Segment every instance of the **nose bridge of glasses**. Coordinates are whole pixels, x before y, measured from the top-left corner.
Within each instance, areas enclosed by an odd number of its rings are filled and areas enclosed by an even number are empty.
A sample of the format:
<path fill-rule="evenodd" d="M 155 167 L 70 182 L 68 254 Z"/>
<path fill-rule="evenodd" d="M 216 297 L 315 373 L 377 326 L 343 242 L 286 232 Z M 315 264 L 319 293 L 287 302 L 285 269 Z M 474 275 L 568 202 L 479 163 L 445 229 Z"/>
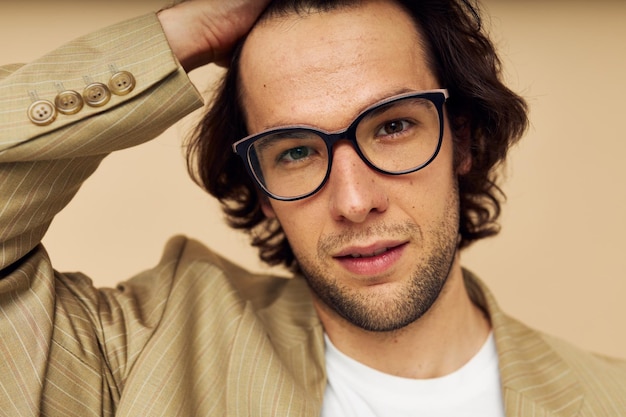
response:
<path fill-rule="evenodd" d="M 359 148 L 356 138 L 353 133 L 351 135 L 348 130 L 342 132 L 332 134 L 332 138 L 328 138 L 329 142 L 328 175 L 333 171 L 346 169 L 347 166 L 350 171 L 356 172 L 363 168 L 377 170 L 365 157 Z M 343 172 L 342 177 L 347 173 Z M 347 165 L 342 163 L 347 161 Z M 363 175 L 363 171 L 362 173 L 356 175 Z"/>
<path fill-rule="evenodd" d="M 346 142 L 350 143 L 354 150 L 358 154 L 362 157 L 359 151 L 356 136 L 356 130 L 354 125 L 340 131 L 336 131 L 331 133 L 325 133 L 324 138 L 327 144 L 329 156 L 329 165 L 333 158 L 337 143 Z"/>

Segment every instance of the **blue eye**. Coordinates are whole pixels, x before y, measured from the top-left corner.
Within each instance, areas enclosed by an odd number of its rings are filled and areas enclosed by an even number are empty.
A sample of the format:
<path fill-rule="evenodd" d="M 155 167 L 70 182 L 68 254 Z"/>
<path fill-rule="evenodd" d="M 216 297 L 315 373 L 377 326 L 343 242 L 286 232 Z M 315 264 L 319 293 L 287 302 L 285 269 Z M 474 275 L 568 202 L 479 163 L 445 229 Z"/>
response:
<path fill-rule="evenodd" d="M 311 155 L 311 148 L 301 146 L 303 147 L 297 147 L 289 149 L 280 154 L 277 161 L 284 161 L 291 162 L 300 160 L 306 158 Z"/>

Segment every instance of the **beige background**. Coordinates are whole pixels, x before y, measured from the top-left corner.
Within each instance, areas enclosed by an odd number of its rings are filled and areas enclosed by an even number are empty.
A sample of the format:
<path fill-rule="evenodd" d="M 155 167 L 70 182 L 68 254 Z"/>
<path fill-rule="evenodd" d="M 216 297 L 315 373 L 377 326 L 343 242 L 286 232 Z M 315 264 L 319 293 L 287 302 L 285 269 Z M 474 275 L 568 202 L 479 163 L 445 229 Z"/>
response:
<path fill-rule="evenodd" d="M 507 311 L 533 326 L 558 335 L 585 348 L 626 358 L 626 278 L 624 271 L 626 224 L 626 136 L 625 132 L 626 64 L 626 1 L 515 1 L 487 0 L 485 6 L 492 16 L 487 22 L 502 53 L 506 74 L 511 86 L 527 98 L 531 107 L 532 126 L 522 144 L 514 149 L 506 171 L 508 179 L 504 186 L 509 198 L 503 217 L 503 231 L 499 237 L 480 243 L 463 254 L 463 263 L 479 274 L 491 287 Z M 168 236 L 182 232 L 206 242 L 210 247 L 255 269 L 261 268 L 243 236 L 224 227 L 217 205 L 187 178 L 179 142 L 197 115 L 176 126 L 152 143 L 108 157 L 99 171 L 85 185 L 75 200 L 58 216 L 45 240 L 57 269 L 85 271 L 99 286 L 110 286 L 155 263 Z M 133 1 L 90 0 L 42 1 L 0 1 L 1 58 L 3 62 L 27 62 L 71 38 L 122 19 L 158 9 L 163 3 L 157 0 Z M 214 71 L 203 69 L 191 74 L 203 91 L 209 87 Z"/>

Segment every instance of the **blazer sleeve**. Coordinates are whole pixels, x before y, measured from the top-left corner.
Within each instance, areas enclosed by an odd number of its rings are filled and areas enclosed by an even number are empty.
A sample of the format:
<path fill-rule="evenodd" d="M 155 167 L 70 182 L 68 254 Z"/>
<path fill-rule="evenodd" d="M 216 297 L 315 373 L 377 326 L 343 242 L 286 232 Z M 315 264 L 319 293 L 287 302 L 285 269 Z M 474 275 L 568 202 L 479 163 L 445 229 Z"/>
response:
<path fill-rule="evenodd" d="M 125 357 L 123 351 L 109 353 L 103 341 L 109 337 L 108 316 L 116 326 L 116 341 L 134 329 L 124 329 L 124 312 L 106 310 L 116 307 L 115 298 L 94 290 L 87 278 L 60 274 L 54 271 L 40 242 L 54 216 L 70 201 L 80 187 L 108 153 L 139 144 L 157 136 L 182 117 L 203 104 L 200 96 L 173 55 L 156 16 L 151 14 L 120 23 L 77 39 L 26 65 L 17 64 L 0 67 L 0 385 L 0 415 L 36 416 L 41 415 L 77 415 L 113 415 L 114 406 L 121 392 L 126 364 L 135 359 Z M 111 94 L 110 99 L 86 104 L 77 112 L 61 112 L 42 123 L 32 123 L 32 107 L 34 103 L 43 103 L 36 111 L 63 108 L 55 99 L 61 93 L 73 91 L 82 96 L 86 86 L 97 84 L 103 92 L 116 90 L 108 82 L 122 73 L 123 82 L 134 81 L 134 88 Z M 149 305 L 140 311 L 129 310 L 129 314 L 141 315 Z"/>
<path fill-rule="evenodd" d="M 0 268 L 4 270 L 28 253 L 39 244 L 52 219 L 73 197 L 84 180 L 93 172 L 104 157 L 110 152 L 139 144 L 157 136 L 179 119 L 202 105 L 200 96 L 173 55 L 156 16 L 152 14 L 120 23 L 80 38 L 27 65 L 8 65 L 0 68 Z M 95 107 L 85 103 L 78 112 L 70 114 L 57 113 L 55 119 L 44 125 L 32 123 L 32 103 L 43 103 L 44 110 L 49 110 L 60 93 L 75 92 L 82 97 L 87 85 L 106 86 L 120 74 L 134 81 L 135 87 L 127 94 L 111 93 L 108 101 Z M 116 91 L 113 86 L 103 92 Z"/>

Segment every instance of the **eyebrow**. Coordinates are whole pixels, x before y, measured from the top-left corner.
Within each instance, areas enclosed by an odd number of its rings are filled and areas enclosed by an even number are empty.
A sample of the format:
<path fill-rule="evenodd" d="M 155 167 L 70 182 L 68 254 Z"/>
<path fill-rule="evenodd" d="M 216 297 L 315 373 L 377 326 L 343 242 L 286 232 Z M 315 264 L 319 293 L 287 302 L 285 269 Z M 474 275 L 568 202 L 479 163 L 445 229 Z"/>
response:
<path fill-rule="evenodd" d="M 359 109 L 353 116 L 351 120 L 355 118 L 363 112 L 370 107 L 383 100 L 387 98 L 402 94 L 421 91 L 405 87 L 403 87 L 391 91 L 387 91 L 378 95 L 373 97 L 370 101 Z M 297 126 L 308 126 L 315 127 L 314 124 L 309 123 L 295 122 L 297 123 L 282 120 L 278 120 L 278 121 L 269 125 L 264 125 L 260 131 L 261 132 L 268 130 L 284 127 Z"/>
<path fill-rule="evenodd" d="M 422 90 L 416 90 L 404 87 L 384 94 L 382 94 L 378 97 L 373 99 L 370 103 L 362 107 L 353 117 L 356 117 L 365 111 L 369 108 L 386 99 L 403 94 L 410 93 L 418 92 Z"/>
<path fill-rule="evenodd" d="M 398 101 L 392 101 L 392 102 L 380 105 L 375 104 L 372 106 L 366 109 L 362 112 L 358 114 L 363 115 L 365 112 L 364 119 L 371 119 L 383 115 L 389 111 L 391 106 Z M 433 102 L 429 100 L 425 100 L 421 98 L 417 97 L 413 97 L 410 99 L 412 103 L 419 104 L 424 107 L 431 109 L 435 106 Z M 407 101 L 406 97 L 404 100 Z"/>

